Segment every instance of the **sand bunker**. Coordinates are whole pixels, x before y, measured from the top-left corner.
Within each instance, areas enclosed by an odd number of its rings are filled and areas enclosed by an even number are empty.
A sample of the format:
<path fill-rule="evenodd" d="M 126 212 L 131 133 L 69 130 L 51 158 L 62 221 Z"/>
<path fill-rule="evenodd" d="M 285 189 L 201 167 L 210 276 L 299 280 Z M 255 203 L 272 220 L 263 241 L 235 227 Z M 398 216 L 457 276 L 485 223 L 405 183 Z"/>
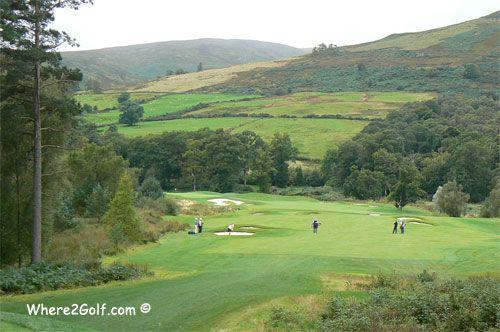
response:
<path fill-rule="evenodd" d="M 411 224 L 424 225 L 429 226 L 433 226 L 430 224 L 426 223 L 421 220 L 423 219 L 412 217 L 400 217 L 402 218 L 397 218 L 397 220 L 398 222 L 403 221 Z"/>
<path fill-rule="evenodd" d="M 255 212 L 257 213 L 252 213 L 252 215 L 256 216 L 260 215 L 264 215 L 264 213 L 260 212 Z"/>
<path fill-rule="evenodd" d="M 240 229 L 259 229 L 257 227 L 249 226 L 244 226 L 240 227 Z"/>
<path fill-rule="evenodd" d="M 254 233 L 244 232 L 215 232 L 214 234 L 218 236 L 249 236 L 254 235 Z"/>
<path fill-rule="evenodd" d="M 373 216 L 380 216 L 380 214 L 376 213 L 371 213 L 368 215 Z"/>
<path fill-rule="evenodd" d="M 208 201 L 213 203 L 218 206 L 225 206 L 233 204 L 236 205 L 240 205 L 244 203 L 244 202 L 236 200 L 226 199 L 220 198 L 216 198 L 218 199 L 212 199 L 208 200 Z"/>

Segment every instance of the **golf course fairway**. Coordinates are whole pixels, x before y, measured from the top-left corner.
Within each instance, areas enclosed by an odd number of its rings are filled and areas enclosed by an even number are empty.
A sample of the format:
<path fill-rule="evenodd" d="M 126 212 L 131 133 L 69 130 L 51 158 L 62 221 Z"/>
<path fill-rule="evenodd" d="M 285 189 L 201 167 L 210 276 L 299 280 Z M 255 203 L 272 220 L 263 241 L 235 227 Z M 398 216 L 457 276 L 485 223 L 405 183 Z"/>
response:
<path fill-rule="evenodd" d="M 460 277 L 484 273 L 496 274 L 499 270 L 499 219 L 463 218 L 452 218 L 435 215 L 427 211 L 407 206 L 401 211 L 388 204 L 356 202 L 325 202 L 303 197 L 288 197 L 253 193 L 245 194 L 222 194 L 206 192 L 168 194 L 171 196 L 211 204 L 206 200 L 220 198 L 232 199 L 244 202 L 229 212 L 213 216 L 204 216 L 204 230 L 202 234 L 190 235 L 185 232 L 165 235 L 158 243 L 136 247 L 118 256 L 105 258 L 106 263 L 117 261 L 146 265 L 156 273 L 154 277 L 93 287 L 1 298 L 2 322 L 0 327 L 4 331 L 26 328 L 30 329 L 131 331 L 226 330 L 254 328 L 244 313 L 278 299 L 303 296 L 327 296 L 337 292 L 344 293 L 348 296 L 363 296 L 362 292 L 349 291 L 332 285 L 344 285 L 346 276 L 374 275 L 380 272 L 418 273 L 425 269 L 447 276 Z M 28 317 L 26 303 L 43 303 L 47 306 L 70 306 L 74 303 L 106 303 L 108 308 L 112 306 L 134 306 L 138 309 L 143 302 L 152 305 L 148 314 L 139 312 L 134 316 L 78 316 Z M 406 234 L 392 234 L 393 222 L 399 217 L 415 217 L 420 219 L 420 223 L 407 222 Z M 224 231 L 229 223 L 236 224 L 235 230 L 256 233 L 252 236 L 215 236 L 213 232 Z M 194 216 L 180 215 L 166 218 L 193 224 Z M 316 216 L 322 224 L 317 235 L 312 233 L 311 222 Z"/>

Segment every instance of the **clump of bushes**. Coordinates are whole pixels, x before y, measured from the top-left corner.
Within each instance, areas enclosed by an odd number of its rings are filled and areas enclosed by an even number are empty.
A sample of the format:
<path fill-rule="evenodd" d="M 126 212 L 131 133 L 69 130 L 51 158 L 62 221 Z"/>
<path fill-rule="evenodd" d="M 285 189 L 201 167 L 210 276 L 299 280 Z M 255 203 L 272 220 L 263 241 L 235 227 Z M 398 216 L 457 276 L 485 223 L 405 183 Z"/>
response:
<path fill-rule="evenodd" d="M 273 187 L 271 193 L 273 194 L 289 196 L 305 196 L 325 201 L 335 201 L 345 199 L 342 193 L 329 186 L 315 187 L 295 187 L 290 187 L 283 188 Z"/>
<path fill-rule="evenodd" d="M 60 289 L 88 286 L 93 286 L 119 280 L 127 280 L 153 274 L 148 272 L 146 268 L 132 265 L 114 264 L 105 267 L 90 265 L 78 265 L 70 263 L 55 264 L 53 263 L 42 263 L 18 269 L 8 269 L 0 270 L 0 289 L 2 293 L 9 294 L 25 294 Z"/>
<path fill-rule="evenodd" d="M 417 331 L 421 330 L 466 331 L 470 330 L 479 331 L 484 331 L 498 328 L 498 320 L 497 313 L 500 302 L 500 284 L 497 279 L 489 277 L 475 277 L 464 280 L 450 279 L 440 279 L 434 274 L 425 271 L 417 276 L 384 275 L 376 277 L 371 284 L 366 286 L 370 293 L 369 297 L 365 299 L 354 299 L 337 296 L 332 299 L 318 323 L 319 330 L 366 331 L 382 330 Z"/>
<path fill-rule="evenodd" d="M 300 331 L 298 330 L 303 330 L 305 323 L 306 319 L 302 313 L 298 310 L 292 308 L 288 308 L 281 306 L 272 306 L 270 317 L 266 320 L 265 324 L 268 329 L 273 330 L 280 329 L 288 331 L 293 330 Z"/>
<path fill-rule="evenodd" d="M 95 264 L 99 262 L 102 255 L 115 253 L 113 244 L 107 232 L 103 227 L 91 226 L 89 225 L 78 229 L 68 230 L 55 234 L 52 239 L 49 247 L 47 251 L 47 260 L 53 263 L 71 262 L 77 264 Z"/>

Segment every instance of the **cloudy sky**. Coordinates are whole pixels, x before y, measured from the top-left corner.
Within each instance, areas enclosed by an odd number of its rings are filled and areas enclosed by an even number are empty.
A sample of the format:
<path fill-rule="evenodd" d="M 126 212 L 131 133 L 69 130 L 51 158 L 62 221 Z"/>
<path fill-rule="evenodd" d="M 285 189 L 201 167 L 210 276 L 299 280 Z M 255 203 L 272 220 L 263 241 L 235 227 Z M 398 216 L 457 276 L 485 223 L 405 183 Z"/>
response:
<path fill-rule="evenodd" d="M 228 38 L 251 39 L 282 43 L 297 47 L 311 47 L 322 42 L 343 45 L 365 42 L 381 38 L 392 33 L 408 32 L 425 30 L 452 24 L 486 15 L 500 9 L 499 0 L 420 0 L 416 1 L 394 0 L 352 0 L 346 1 L 322 0 L 179 0 L 94 0 L 94 5 L 85 5 L 77 11 L 63 9 L 56 12 L 55 27 L 67 32 L 79 42 L 81 50 L 161 41 L 203 38 Z M 68 46 L 60 50 L 71 50 Z"/>

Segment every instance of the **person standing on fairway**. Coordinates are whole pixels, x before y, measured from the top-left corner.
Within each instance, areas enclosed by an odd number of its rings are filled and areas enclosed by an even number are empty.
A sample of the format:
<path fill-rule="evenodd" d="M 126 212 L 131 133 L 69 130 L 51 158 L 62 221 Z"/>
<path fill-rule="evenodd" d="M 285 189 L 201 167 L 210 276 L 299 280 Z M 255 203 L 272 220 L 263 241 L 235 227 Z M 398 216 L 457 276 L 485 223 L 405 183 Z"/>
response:
<path fill-rule="evenodd" d="M 403 220 L 400 227 L 401 231 L 401 234 L 404 234 L 405 232 L 406 224 Z"/>
<path fill-rule="evenodd" d="M 203 223 L 203 222 L 202 218 L 199 218 L 198 223 L 198 227 L 199 233 L 202 233 Z"/>
<path fill-rule="evenodd" d="M 398 221 L 396 220 L 393 225 L 393 232 L 391 233 L 396 234 L 397 234 L 398 225 Z"/>
<path fill-rule="evenodd" d="M 313 221 L 312 225 L 313 229 L 313 233 L 316 234 L 318 233 L 318 229 L 319 225 L 321 225 L 321 223 L 319 223 L 317 219 L 315 218 Z"/>
<path fill-rule="evenodd" d="M 199 232 L 199 219 L 197 218 L 195 218 L 194 228 L 194 232 L 195 234 Z"/>

